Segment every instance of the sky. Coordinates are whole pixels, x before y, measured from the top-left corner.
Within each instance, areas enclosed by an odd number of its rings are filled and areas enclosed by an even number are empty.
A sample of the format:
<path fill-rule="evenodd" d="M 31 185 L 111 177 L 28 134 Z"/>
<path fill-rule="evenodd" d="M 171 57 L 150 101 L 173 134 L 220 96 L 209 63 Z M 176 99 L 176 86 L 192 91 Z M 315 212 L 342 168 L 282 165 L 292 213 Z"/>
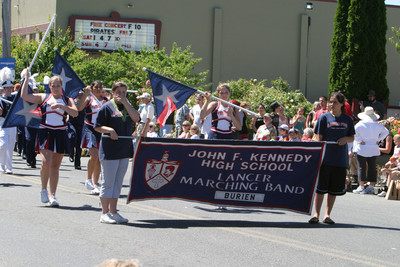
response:
<path fill-rule="evenodd" d="M 400 6 L 400 0 L 386 0 L 385 3 L 389 5 L 396 5 Z"/>

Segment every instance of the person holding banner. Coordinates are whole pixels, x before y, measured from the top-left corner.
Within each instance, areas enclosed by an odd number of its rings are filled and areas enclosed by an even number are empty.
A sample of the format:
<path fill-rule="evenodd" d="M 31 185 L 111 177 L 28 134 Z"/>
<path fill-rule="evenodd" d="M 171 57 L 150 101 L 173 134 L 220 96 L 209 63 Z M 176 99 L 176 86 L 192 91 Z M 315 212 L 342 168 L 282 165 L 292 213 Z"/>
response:
<path fill-rule="evenodd" d="M 140 122 L 140 114 L 132 106 L 129 102 L 126 97 L 128 87 L 125 82 L 119 81 L 112 84 L 112 92 L 113 98 L 102 106 L 98 113 L 94 129 L 100 133 L 104 134 L 101 139 L 99 150 L 99 157 L 101 165 L 102 176 L 104 180 L 101 186 L 100 193 L 100 199 L 102 207 L 102 213 L 100 218 L 100 222 L 110 224 L 123 223 L 127 223 L 128 219 L 122 217 L 117 211 L 117 204 L 120 194 L 124 177 L 128 167 L 129 160 L 133 155 L 133 141 L 129 138 L 118 138 L 121 137 L 131 136 L 132 132 L 133 122 Z"/>
<path fill-rule="evenodd" d="M 59 76 L 52 76 L 49 81 L 50 94 L 44 93 L 28 93 L 28 81 L 30 77 L 29 68 L 26 68 L 25 77 L 21 92 L 21 98 L 28 102 L 40 105 L 42 120 L 40 124 L 40 128 L 38 133 L 39 143 L 39 149 L 42 161 L 41 172 L 41 181 L 42 185 L 41 198 L 42 202 L 58 208 L 59 204 L 55 196 L 59 178 L 59 170 L 64 154 L 68 154 L 69 149 L 67 139 L 67 124 L 66 119 L 68 115 L 75 117 L 79 114 L 72 99 L 65 97 L 63 93 L 63 79 Z M 50 191 L 48 194 L 47 187 L 48 183 Z"/>
<path fill-rule="evenodd" d="M 83 94 L 79 100 L 77 107 L 78 111 L 85 109 L 85 114 L 84 126 L 82 132 L 81 148 L 88 148 L 90 152 L 90 157 L 88 162 L 87 171 L 87 177 L 85 182 L 85 186 L 87 190 L 91 190 L 91 194 L 100 194 L 100 189 L 99 180 L 101 168 L 100 163 L 98 156 L 98 148 L 101 136 L 99 132 L 95 131 L 93 127 L 97 117 L 97 114 L 100 109 L 102 105 L 102 96 L 103 86 L 100 80 L 95 80 L 91 85 L 86 87 Z"/>
<path fill-rule="evenodd" d="M 226 102 L 230 100 L 229 99 L 231 94 L 229 86 L 227 83 L 219 84 L 216 90 L 219 98 L 226 101 L 225 103 L 220 101 L 215 101 L 211 102 L 211 95 L 209 92 L 205 92 L 204 95 L 206 97 L 206 101 L 202 107 L 200 115 L 200 119 L 205 119 L 210 113 L 212 117 L 211 126 L 211 131 L 209 135 L 208 139 L 233 139 L 232 126 L 235 126 L 237 131 L 241 131 L 242 127 L 239 115 L 239 111 L 230 104 Z"/>
<path fill-rule="evenodd" d="M 331 219 L 330 215 L 335 202 L 336 196 L 344 195 L 346 192 L 346 188 L 345 184 L 348 165 L 348 151 L 347 144 L 354 141 L 355 130 L 352 118 L 345 114 L 345 96 L 340 92 L 333 92 L 330 97 L 328 106 L 329 112 L 321 114 L 315 126 L 314 132 L 316 135 L 316 141 L 333 141 L 337 144 L 327 144 L 324 157 L 319 174 L 319 178 L 314 201 L 314 207 L 315 211 L 314 215 L 308 222 L 314 224 L 318 223 L 322 204 L 325 194 L 328 194 L 327 199 L 325 214 L 323 222 L 327 224 L 334 224 L 335 222 Z"/>

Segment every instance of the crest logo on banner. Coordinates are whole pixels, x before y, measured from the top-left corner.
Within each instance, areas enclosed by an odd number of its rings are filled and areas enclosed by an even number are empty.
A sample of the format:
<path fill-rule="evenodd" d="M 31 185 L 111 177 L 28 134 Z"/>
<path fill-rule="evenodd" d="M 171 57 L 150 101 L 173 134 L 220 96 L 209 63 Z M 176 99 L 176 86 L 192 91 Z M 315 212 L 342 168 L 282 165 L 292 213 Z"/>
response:
<path fill-rule="evenodd" d="M 168 151 L 165 151 L 163 156 L 161 160 L 157 160 L 153 159 L 146 161 L 145 174 L 145 180 L 147 185 L 154 191 L 155 191 L 170 183 L 174 179 L 181 164 L 180 162 L 176 161 L 168 161 L 169 156 Z"/>

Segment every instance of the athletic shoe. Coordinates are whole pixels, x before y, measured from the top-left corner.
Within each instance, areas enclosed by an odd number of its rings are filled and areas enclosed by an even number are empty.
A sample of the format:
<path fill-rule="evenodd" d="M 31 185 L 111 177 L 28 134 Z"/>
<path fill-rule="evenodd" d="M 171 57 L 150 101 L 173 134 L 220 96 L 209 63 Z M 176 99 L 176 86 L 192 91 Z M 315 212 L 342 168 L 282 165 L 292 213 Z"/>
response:
<path fill-rule="evenodd" d="M 87 179 L 85 182 L 85 186 L 87 190 L 92 190 L 94 189 L 94 185 L 93 184 L 92 179 Z"/>
<path fill-rule="evenodd" d="M 0 171 L 4 172 L 5 174 L 6 170 L 5 165 L 0 165 Z"/>
<path fill-rule="evenodd" d="M 14 173 L 10 170 L 6 170 L 6 172 L 4 173 L 8 174 L 12 174 Z"/>
<path fill-rule="evenodd" d="M 358 186 L 357 189 L 353 190 L 353 193 L 358 194 L 360 194 L 363 190 L 364 192 L 364 187 L 360 186 Z"/>
<path fill-rule="evenodd" d="M 40 193 L 41 193 L 41 202 L 44 203 L 48 203 L 49 201 L 48 195 L 48 191 L 46 189 L 42 189 Z"/>
<path fill-rule="evenodd" d="M 123 223 L 127 223 L 128 221 L 128 219 L 124 218 L 117 212 L 115 214 L 111 215 L 111 218 L 115 220 L 116 222 L 121 224 Z"/>
<path fill-rule="evenodd" d="M 53 196 L 51 197 L 49 202 L 49 206 L 54 207 L 59 207 L 59 203 L 58 203 L 56 198 L 55 195 L 51 195 Z"/>
<path fill-rule="evenodd" d="M 94 185 L 94 189 L 92 191 L 91 189 L 91 194 L 95 195 L 99 195 L 100 193 L 100 189 L 98 185 Z"/>
<path fill-rule="evenodd" d="M 373 186 L 369 186 L 365 188 L 360 194 L 373 194 L 375 193 L 374 188 Z"/>
<path fill-rule="evenodd" d="M 385 197 L 387 193 L 385 192 L 387 191 L 383 191 L 381 192 L 376 196 L 381 197 Z"/>
<path fill-rule="evenodd" d="M 117 222 L 116 220 L 112 218 L 111 214 L 108 211 L 106 214 L 102 214 L 100 218 L 100 222 L 102 223 L 111 224 L 116 224 Z"/>

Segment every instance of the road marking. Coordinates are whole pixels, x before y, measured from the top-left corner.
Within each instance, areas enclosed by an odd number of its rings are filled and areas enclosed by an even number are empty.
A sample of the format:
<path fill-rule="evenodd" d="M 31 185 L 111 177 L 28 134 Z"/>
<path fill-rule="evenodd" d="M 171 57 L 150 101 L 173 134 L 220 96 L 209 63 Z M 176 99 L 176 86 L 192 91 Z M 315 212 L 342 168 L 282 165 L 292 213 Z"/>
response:
<path fill-rule="evenodd" d="M 325 247 L 311 243 L 285 237 L 257 231 L 253 230 L 234 227 L 225 227 L 215 226 L 215 228 L 224 231 L 229 232 L 251 238 L 263 240 L 269 242 L 307 251 L 318 254 L 341 259 L 347 261 L 370 266 L 399 266 L 398 264 L 374 258 L 369 258 L 364 255 L 357 255 L 353 253 L 350 254 L 346 251 L 338 250 L 333 248 Z M 123 203 L 119 203 L 120 206 L 124 206 L 131 209 L 135 209 L 154 214 L 161 215 L 175 219 L 189 219 L 198 221 L 198 224 L 209 225 L 216 225 L 201 218 L 173 211 L 155 207 L 135 202 L 130 205 Z M 81 190 L 71 187 L 59 184 L 57 189 L 72 193 L 83 193 Z M 38 179 L 20 176 L 8 175 L 25 181 L 41 185 L 41 181 Z M 99 198 L 96 195 L 82 194 L 82 196 L 94 198 Z"/>

